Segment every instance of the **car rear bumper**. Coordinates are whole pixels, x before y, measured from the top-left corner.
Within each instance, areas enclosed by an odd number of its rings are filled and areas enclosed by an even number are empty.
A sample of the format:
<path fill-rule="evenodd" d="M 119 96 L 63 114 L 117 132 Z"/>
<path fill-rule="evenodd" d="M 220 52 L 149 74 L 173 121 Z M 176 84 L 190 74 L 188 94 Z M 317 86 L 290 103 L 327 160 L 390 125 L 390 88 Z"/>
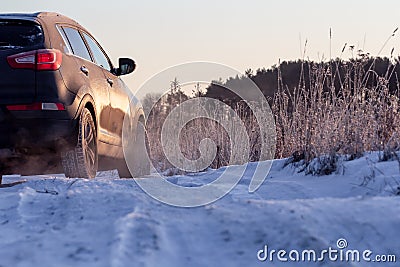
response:
<path fill-rule="evenodd" d="M 48 148 L 53 149 L 58 149 L 58 147 L 71 143 L 76 134 L 76 121 L 69 118 L 67 112 L 57 111 L 18 111 L 16 112 L 9 112 L 5 117 L 4 114 L 0 120 L 0 148 L 8 148 L 39 149 L 44 149 Z"/>

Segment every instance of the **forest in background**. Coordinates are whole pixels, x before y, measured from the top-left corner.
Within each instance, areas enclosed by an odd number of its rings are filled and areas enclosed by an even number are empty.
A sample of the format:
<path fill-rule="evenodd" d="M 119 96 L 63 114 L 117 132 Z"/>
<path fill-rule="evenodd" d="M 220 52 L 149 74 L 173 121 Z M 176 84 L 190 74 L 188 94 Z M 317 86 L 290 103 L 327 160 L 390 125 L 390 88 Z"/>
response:
<path fill-rule="evenodd" d="M 218 84 L 221 82 L 215 82 L 208 87 L 204 96 L 218 99 L 226 103 L 234 103 L 241 100 L 224 87 L 240 86 L 245 77 L 250 79 L 258 86 L 265 96 L 269 99 L 271 104 L 274 97 L 278 90 L 282 86 L 292 92 L 297 88 L 302 88 L 309 90 L 314 86 L 313 73 L 322 68 L 326 70 L 325 77 L 329 82 L 323 82 L 324 91 L 330 91 L 333 85 L 336 90 L 341 90 L 346 82 L 357 82 L 357 78 L 362 76 L 363 82 L 363 86 L 370 88 L 375 87 L 380 78 L 385 78 L 387 81 L 387 86 L 391 93 L 396 93 L 399 87 L 398 80 L 400 73 L 399 58 L 395 59 L 386 57 L 382 58 L 380 57 L 374 58 L 361 54 L 359 58 L 346 60 L 338 58 L 329 62 L 318 62 L 301 60 L 293 61 L 284 61 L 269 68 L 261 68 L 256 70 L 248 69 L 243 76 L 232 77 L 222 83 L 223 87 Z"/>

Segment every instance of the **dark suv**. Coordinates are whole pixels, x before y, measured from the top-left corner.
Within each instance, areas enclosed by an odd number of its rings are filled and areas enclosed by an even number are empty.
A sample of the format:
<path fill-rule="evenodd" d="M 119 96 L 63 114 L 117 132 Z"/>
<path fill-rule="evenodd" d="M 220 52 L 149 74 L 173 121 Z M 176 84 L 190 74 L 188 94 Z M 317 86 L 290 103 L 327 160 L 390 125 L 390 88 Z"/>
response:
<path fill-rule="evenodd" d="M 32 172 L 50 172 L 62 166 L 67 177 L 94 177 L 99 166 L 103 166 L 101 162 L 114 162 L 122 175 L 130 175 L 125 163 L 122 145 L 122 125 L 127 116 L 132 129 L 142 136 L 144 130 L 136 126 L 144 122 L 144 113 L 137 100 L 132 98 L 129 90 L 119 76 L 131 73 L 135 68 L 134 60 L 120 57 L 118 67 L 114 67 L 104 50 L 90 33 L 75 21 L 59 14 L 43 12 L 33 14 L 0 14 L 0 175 L 17 171 L 21 174 L 32 174 Z M 140 175 L 148 172 L 148 166 L 138 158 L 133 171 Z M 134 142 L 141 143 L 136 140 L 127 140 Z"/>

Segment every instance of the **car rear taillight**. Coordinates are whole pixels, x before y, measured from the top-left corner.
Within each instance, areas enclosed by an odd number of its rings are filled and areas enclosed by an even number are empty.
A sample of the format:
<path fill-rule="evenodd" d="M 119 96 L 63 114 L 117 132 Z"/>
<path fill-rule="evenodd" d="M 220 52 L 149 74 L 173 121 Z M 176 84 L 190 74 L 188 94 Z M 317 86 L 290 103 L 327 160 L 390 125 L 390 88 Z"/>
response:
<path fill-rule="evenodd" d="M 7 57 L 7 61 L 12 68 L 23 69 L 46 70 L 57 70 L 60 68 L 62 61 L 62 54 L 59 50 L 55 49 L 41 49 L 32 51 L 25 52 L 13 55 Z"/>
<path fill-rule="evenodd" d="M 61 111 L 65 110 L 65 106 L 61 103 L 32 103 L 34 104 L 15 105 L 9 105 L 5 107 L 10 111 L 23 111 L 42 110 L 50 110 Z"/>

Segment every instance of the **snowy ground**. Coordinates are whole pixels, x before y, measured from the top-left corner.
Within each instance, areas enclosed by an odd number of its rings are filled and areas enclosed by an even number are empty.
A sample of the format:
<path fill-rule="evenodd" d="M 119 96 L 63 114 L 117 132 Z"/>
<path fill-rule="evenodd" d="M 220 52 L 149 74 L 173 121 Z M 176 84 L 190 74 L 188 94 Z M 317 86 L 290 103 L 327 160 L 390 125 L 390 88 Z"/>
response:
<path fill-rule="evenodd" d="M 115 173 L 101 173 L 101 177 L 91 180 L 44 176 L 26 177 L 27 183 L 0 190 L 0 266 L 8 267 L 31 266 L 175 266 L 387 266 L 399 266 L 398 263 L 356 262 L 332 261 L 287 263 L 279 262 L 275 253 L 273 261 L 260 262 L 256 254 L 267 245 L 269 250 L 311 250 L 319 252 L 330 247 L 337 249 L 337 239 L 347 239 L 348 249 L 363 251 L 372 250 L 371 260 L 377 255 L 395 255 L 400 262 L 400 198 L 395 195 L 400 177 L 398 161 L 378 162 L 375 153 L 354 161 L 345 162 L 339 174 L 320 177 L 308 176 L 297 172 L 293 166 L 283 167 L 285 161 L 275 161 L 267 179 L 256 193 L 248 194 L 249 176 L 255 164 L 250 164 L 245 176 L 231 193 L 215 203 L 200 208 L 176 208 L 157 202 L 145 194 L 132 179 L 118 179 Z M 216 178 L 224 169 L 188 176 L 177 176 L 170 178 L 172 182 L 183 185 L 201 185 Z M 4 182 L 16 180 L 12 177 L 3 177 Z"/>

